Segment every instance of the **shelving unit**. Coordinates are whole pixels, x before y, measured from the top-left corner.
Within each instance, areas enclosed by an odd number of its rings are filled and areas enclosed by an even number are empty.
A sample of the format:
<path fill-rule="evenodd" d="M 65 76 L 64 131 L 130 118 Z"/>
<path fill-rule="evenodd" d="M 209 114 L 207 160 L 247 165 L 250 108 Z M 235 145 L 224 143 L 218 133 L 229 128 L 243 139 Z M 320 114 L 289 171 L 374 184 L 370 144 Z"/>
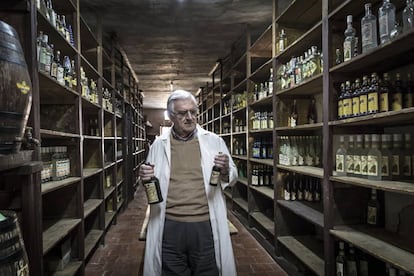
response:
<path fill-rule="evenodd" d="M 408 210 L 412 210 L 414 186 L 410 181 L 373 180 L 351 176 L 338 176 L 335 170 L 335 155 L 338 144 L 338 135 L 384 133 L 414 133 L 413 107 L 347 119 L 337 119 L 337 99 L 341 82 L 375 72 L 380 73 L 412 72 L 414 59 L 412 55 L 414 32 L 403 33 L 392 41 L 340 64 L 335 64 L 335 48 L 342 48 L 344 30 L 346 26 L 346 15 L 353 14 L 354 26 L 360 35 L 359 22 L 364 14 L 364 2 L 353 0 L 341 1 L 329 0 L 300 1 L 296 0 L 275 0 L 273 4 L 274 16 L 270 25 L 259 35 L 254 35 L 247 29 L 245 35 L 234 43 L 229 58 L 222 60 L 212 75 L 212 86 L 208 83 L 199 96 L 200 120 L 202 126 L 219 134 L 226 142 L 239 171 L 239 178 L 236 185 L 224 192 L 229 208 L 275 259 L 279 260 L 290 275 L 335 275 L 335 259 L 338 252 L 338 241 L 345 241 L 347 255 L 348 245 L 353 245 L 359 254 L 365 254 L 370 262 L 370 271 L 376 275 L 385 275 L 385 266 L 389 266 L 413 275 L 414 241 L 410 234 L 413 230 Z M 320 70 L 289 86 L 281 82 L 281 69 L 294 57 L 298 57 L 314 45 L 324 57 Z M 302 139 L 306 136 L 310 138 L 320 159 L 310 166 L 305 159 L 303 166 L 286 165 L 280 152 L 285 139 Z M 367 227 L 365 215 L 371 189 L 377 189 L 385 223 L 376 227 Z M 286 200 L 285 183 L 292 180 L 317 188 L 317 197 L 309 200 Z M 255 85 L 266 82 L 273 68 L 273 91 L 257 98 Z M 256 113 L 273 112 L 273 126 L 255 126 L 255 117 Z M 308 123 L 306 113 L 311 98 L 316 100 L 316 121 Z M 298 124 L 293 127 L 288 123 L 293 100 L 297 100 Z M 261 146 L 258 155 L 255 141 L 271 137 L 271 155 L 265 146 Z M 280 51 L 278 47 L 279 34 L 283 28 L 287 34 L 287 47 Z M 398 15 L 406 2 L 395 0 Z M 382 1 L 371 2 L 375 13 Z M 269 174 L 266 168 L 270 168 L 272 172 L 270 181 L 265 177 Z M 258 177 L 262 179 L 264 185 L 257 185 Z"/>
<path fill-rule="evenodd" d="M 138 81 L 127 64 L 126 59 L 114 42 L 104 42 L 101 26 L 92 31 L 81 14 L 81 1 L 75 0 L 52 1 L 53 9 L 57 15 L 65 15 L 67 23 L 73 27 L 72 42 L 56 28 L 42 10 L 36 7 L 36 1 L 21 1 L 21 5 L 10 6 L 0 5 L 0 19 L 11 25 L 18 31 L 21 38 L 33 85 L 33 102 L 29 124 L 33 129 L 34 137 L 41 141 L 41 146 L 53 149 L 57 152 L 57 147 L 66 149 L 66 157 L 53 155 L 55 159 L 70 163 L 70 169 L 62 179 L 57 178 L 41 183 L 40 174 L 33 169 L 33 176 L 23 179 L 15 168 L 5 168 L 8 182 L 23 181 L 21 186 L 33 185 L 34 192 L 21 187 L 20 206 L 2 206 L 3 209 L 12 208 L 23 214 L 22 218 L 23 232 L 30 263 L 30 275 L 83 275 L 85 266 L 94 251 L 103 241 L 106 232 L 112 224 L 116 222 L 116 216 L 134 196 L 133 186 L 136 182 L 135 169 L 133 174 L 129 175 L 129 164 L 137 166 L 144 156 L 145 129 L 143 125 L 142 96 L 138 88 Z M 48 36 L 48 43 L 54 46 L 51 53 L 55 55 L 59 49 L 62 65 L 64 55 L 74 61 L 72 71 L 77 83 L 65 80 L 60 82 L 42 69 L 38 62 L 38 50 L 43 50 L 37 39 L 41 31 Z M 41 152 L 40 148 L 36 148 L 31 154 L 23 158 L 20 166 L 24 167 L 43 160 L 45 168 L 49 162 Z M 134 151 L 126 150 L 133 143 Z M 85 79 L 88 83 L 89 91 L 85 89 Z M 97 87 L 95 95 L 92 80 Z M 27 217 L 28 212 L 33 213 L 31 218 Z"/>

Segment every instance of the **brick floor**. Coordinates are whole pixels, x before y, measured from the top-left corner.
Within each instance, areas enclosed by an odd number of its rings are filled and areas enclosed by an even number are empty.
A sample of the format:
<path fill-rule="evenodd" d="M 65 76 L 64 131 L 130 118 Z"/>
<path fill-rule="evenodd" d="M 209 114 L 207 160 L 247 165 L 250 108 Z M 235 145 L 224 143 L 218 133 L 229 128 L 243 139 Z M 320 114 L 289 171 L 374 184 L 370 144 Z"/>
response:
<path fill-rule="evenodd" d="M 111 275 L 122 276 L 133 276 L 142 275 L 143 260 L 145 241 L 139 241 L 138 237 L 145 215 L 146 207 L 143 203 L 145 200 L 143 190 L 139 189 L 136 194 L 134 200 L 130 202 L 126 210 L 119 215 L 116 224 L 111 226 L 105 238 L 105 244 L 97 248 L 86 266 L 85 274 L 88 276 L 107 276 Z M 236 261 L 238 276 L 252 276 L 256 275 L 265 276 L 284 276 L 288 275 L 270 256 L 233 214 L 229 213 L 229 219 L 238 230 L 237 234 L 232 236 L 233 249 Z"/>

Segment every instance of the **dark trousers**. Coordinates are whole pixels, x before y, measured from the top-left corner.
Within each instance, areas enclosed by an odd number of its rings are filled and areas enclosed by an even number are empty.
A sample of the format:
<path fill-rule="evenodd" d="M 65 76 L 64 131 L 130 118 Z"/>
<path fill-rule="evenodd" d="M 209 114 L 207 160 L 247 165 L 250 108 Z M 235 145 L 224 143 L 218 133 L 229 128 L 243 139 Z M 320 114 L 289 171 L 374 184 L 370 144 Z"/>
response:
<path fill-rule="evenodd" d="M 196 222 L 180 222 L 166 219 L 164 227 L 162 246 L 162 276 L 218 276 L 219 274 L 215 258 L 214 244 L 210 221 Z"/>

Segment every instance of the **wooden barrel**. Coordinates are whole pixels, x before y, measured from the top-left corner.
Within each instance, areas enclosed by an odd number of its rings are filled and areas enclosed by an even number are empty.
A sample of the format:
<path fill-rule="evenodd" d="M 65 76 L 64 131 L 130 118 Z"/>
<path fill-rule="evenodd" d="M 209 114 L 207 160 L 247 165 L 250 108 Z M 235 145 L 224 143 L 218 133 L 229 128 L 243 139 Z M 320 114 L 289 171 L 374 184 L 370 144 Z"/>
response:
<path fill-rule="evenodd" d="M 31 106 L 32 96 L 31 82 L 21 45 L 19 41 L 18 35 L 14 28 L 0 20 L 0 154 L 7 154 L 19 152 Z"/>
<path fill-rule="evenodd" d="M 25 249 L 23 240 L 18 223 L 16 213 L 9 211 L 0 211 L 7 219 L 0 221 L 0 276 L 20 276 L 29 275 L 29 269 L 27 255 Z"/>

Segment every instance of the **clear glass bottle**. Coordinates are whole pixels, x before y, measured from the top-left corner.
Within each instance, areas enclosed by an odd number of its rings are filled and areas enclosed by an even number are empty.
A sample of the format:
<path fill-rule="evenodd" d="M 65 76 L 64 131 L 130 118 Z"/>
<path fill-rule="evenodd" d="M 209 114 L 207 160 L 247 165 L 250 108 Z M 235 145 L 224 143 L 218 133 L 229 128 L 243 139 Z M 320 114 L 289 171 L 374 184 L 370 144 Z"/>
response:
<path fill-rule="evenodd" d="M 376 15 L 372 14 L 371 7 L 371 3 L 366 3 L 365 6 L 365 15 L 361 20 L 361 24 L 362 46 L 362 53 L 365 53 L 377 47 L 378 43 L 377 32 L 377 20 Z"/>
<path fill-rule="evenodd" d="M 413 171 L 413 146 L 410 133 L 405 133 L 404 136 L 404 147 L 402 161 L 403 161 L 402 166 L 402 178 L 406 181 L 413 181 L 414 174 Z"/>
<path fill-rule="evenodd" d="M 349 247 L 349 253 L 346 259 L 347 273 L 347 275 L 352 276 L 356 276 L 358 275 L 357 262 L 355 254 L 355 250 L 352 244 L 350 244 Z"/>
<path fill-rule="evenodd" d="M 344 137 L 342 134 L 339 138 L 339 146 L 336 152 L 336 168 L 335 166 L 337 176 L 345 176 L 346 174 L 346 161 L 347 151 L 345 147 L 345 144 Z"/>
<path fill-rule="evenodd" d="M 339 244 L 339 249 L 338 254 L 336 258 L 336 276 L 346 276 L 346 267 L 345 269 L 346 263 L 346 259 L 344 249 L 344 242 L 340 241 Z"/>
<path fill-rule="evenodd" d="M 402 163 L 403 163 L 402 159 L 403 153 L 402 134 L 396 133 L 398 134 L 393 134 L 393 138 L 391 154 L 392 154 L 391 166 L 392 180 L 401 180 L 402 176 Z"/>
<path fill-rule="evenodd" d="M 279 34 L 279 38 L 278 42 L 279 41 L 278 45 L 279 47 L 278 46 L 279 52 L 280 52 L 284 51 L 287 46 L 287 36 L 284 29 L 281 29 L 280 36 Z"/>
<path fill-rule="evenodd" d="M 378 11 L 379 34 L 380 38 L 380 43 L 383 44 L 389 41 L 390 41 L 390 35 L 395 25 L 396 10 L 395 5 L 390 2 L 390 0 L 383 0 L 383 2 Z"/>
<path fill-rule="evenodd" d="M 354 135 L 349 135 L 348 138 L 348 145 L 346 159 L 346 175 L 349 176 L 354 176 L 354 154 L 355 150 L 354 143 Z"/>
<path fill-rule="evenodd" d="M 403 23 L 403 32 L 405 33 L 413 29 L 414 27 L 414 0 L 406 0 L 406 6 L 403 11 L 402 13 Z"/>
<path fill-rule="evenodd" d="M 273 68 L 270 68 L 270 73 L 268 81 L 268 96 L 269 96 L 273 94 Z"/>
<path fill-rule="evenodd" d="M 352 15 L 348 15 L 347 18 L 347 27 L 344 33 L 345 37 L 343 44 L 343 60 L 344 62 L 350 60 L 353 56 L 353 54 L 355 47 L 356 40 L 355 37 L 356 32 L 352 25 L 352 21 L 353 19 Z"/>
<path fill-rule="evenodd" d="M 392 144 L 391 139 L 391 135 L 389 134 L 382 134 L 381 137 L 381 155 L 382 159 L 381 164 L 381 180 L 391 180 L 391 170 L 390 172 L 391 166 L 391 148 Z"/>
<path fill-rule="evenodd" d="M 377 180 L 381 180 L 381 175 L 382 177 L 381 170 L 382 166 L 381 164 L 382 158 L 380 149 L 380 136 L 377 134 L 372 134 L 371 137 L 371 148 L 370 148 L 367 156 L 368 168 L 368 179 Z"/>
<path fill-rule="evenodd" d="M 289 126 L 292 127 L 296 127 L 298 124 L 298 114 L 297 103 L 296 99 L 294 99 L 292 104 L 291 107 L 289 119 Z"/>
<path fill-rule="evenodd" d="M 364 137 L 364 147 L 363 152 L 361 156 L 361 163 L 362 173 L 362 177 L 366 178 L 368 175 L 368 153 L 371 147 L 371 135 L 367 134 L 365 134 Z"/>
<path fill-rule="evenodd" d="M 353 155 L 354 159 L 354 172 L 355 176 L 362 176 L 362 164 L 361 157 L 363 154 L 363 137 L 361 134 L 356 136 L 355 150 Z"/>

